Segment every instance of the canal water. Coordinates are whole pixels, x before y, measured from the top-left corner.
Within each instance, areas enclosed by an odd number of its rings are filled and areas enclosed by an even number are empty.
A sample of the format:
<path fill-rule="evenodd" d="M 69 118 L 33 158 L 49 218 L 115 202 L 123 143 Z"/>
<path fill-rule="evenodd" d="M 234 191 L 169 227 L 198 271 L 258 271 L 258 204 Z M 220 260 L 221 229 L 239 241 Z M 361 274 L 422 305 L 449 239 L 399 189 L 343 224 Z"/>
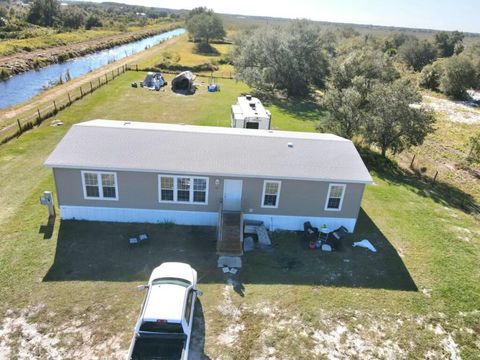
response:
<path fill-rule="evenodd" d="M 0 109 L 23 102 L 38 94 L 47 87 L 51 86 L 52 82 L 58 81 L 61 77 L 64 81 L 67 74 L 73 79 L 115 61 L 139 52 L 168 39 L 185 33 L 185 29 L 180 28 L 171 31 L 156 35 L 147 38 L 94 53 L 85 56 L 72 59 L 62 63 L 54 64 L 35 70 L 30 71 L 16 75 L 4 81 L 0 81 Z"/>

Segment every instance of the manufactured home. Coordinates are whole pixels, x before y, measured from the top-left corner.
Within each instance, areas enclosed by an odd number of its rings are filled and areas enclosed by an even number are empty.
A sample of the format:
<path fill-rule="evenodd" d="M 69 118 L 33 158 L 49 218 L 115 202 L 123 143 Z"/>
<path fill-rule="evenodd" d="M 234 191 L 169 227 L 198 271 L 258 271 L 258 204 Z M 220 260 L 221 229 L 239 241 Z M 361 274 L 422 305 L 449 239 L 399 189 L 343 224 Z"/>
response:
<path fill-rule="evenodd" d="M 231 109 L 231 127 L 236 128 L 262 129 L 266 130 L 270 129 L 271 123 L 271 113 L 265 109 L 260 100 L 250 95 L 238 97 L 237 102 Z"/>
<path fill-rule="evenodd" d="M 220 210 L 241 212 L 243 219 L 261 221 L 270 229 L 301 230 L 306 220 L 317 226 L 327 225 L 332 228 L 344 226 L 350 231 L 354 230 L 365 186 L 373 182 L 352 141 L 337 136 L 325 134 L 133 122 L 102 120 L 95 120 L 73 125 L 45 162 L 53 171 L 61 218 L 97 221 L 169 223 L 194 225 L 217 225 Z"/>

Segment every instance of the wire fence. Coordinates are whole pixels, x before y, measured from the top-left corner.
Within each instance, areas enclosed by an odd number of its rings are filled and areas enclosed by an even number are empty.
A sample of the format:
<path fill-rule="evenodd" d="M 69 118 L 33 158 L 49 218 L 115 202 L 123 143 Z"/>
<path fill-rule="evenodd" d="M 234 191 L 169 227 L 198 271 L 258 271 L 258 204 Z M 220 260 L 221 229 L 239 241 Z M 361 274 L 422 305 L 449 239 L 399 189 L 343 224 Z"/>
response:
<path fill-rule="evenodd" d="M 77 101 L 92 93 L 124 73 L 130 68 L 127 64 L 104 73 L 94 80 L 85 83 L 74 89 L 66 92 L 61 96 L 55 98 L 52 102 L 46 103 L 28 112 L 17 118 L 10 124 L 0 130 L 0 144 L 3 144 L 21 135 L 25 132 L 39 125 L 46 120 L 54 116 L 60 111 L 68 107 Z"/>

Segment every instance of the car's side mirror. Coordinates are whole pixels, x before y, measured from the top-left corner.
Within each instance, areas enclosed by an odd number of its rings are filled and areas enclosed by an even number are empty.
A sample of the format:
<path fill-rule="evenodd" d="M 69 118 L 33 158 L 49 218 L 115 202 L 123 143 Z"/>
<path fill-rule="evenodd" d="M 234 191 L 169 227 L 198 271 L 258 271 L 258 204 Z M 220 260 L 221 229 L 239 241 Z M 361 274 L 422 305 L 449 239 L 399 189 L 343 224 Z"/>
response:
<path fill-rule="evenodd" d="M 141 284 L 143 285 L 138 285 L 136 289 L 138 290 L 136 291 L 143 291 L 149 287 L 149 285 L 147 284 Z"/>
<path fill-rule="evenodd" d="M 203 292 L 201 290 L 197 289 L 195 289 L 195 291 L 197 295 L 198 296 L 202 296 L 203 294 Z"/>

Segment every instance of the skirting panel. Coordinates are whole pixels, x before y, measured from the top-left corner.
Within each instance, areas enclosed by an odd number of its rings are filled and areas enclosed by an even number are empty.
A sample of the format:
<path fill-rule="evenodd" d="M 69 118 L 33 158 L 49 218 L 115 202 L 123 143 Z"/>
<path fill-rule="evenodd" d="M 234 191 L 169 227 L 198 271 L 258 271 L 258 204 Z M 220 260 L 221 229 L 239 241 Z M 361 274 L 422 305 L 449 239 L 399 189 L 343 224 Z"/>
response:
<path fill-rule="evenodd" d="M 180 211 L 165 210 L 145 209 L 119 208 L 95 207 L 73 206 L 64 206 L 60 206 L 61 218 L 65 220 L 84 220 L 95 221 L 126 222 L 155 223 L 172 222 L 181 225 L 195 225 L 216 226 L 218 221 L 218 214 L 214 212 Z"/>
<path fill-rule="evenodd" d="M 74 206 L 68 206 L 64 205 L 60 206 L 61 218 L 65 220 L 82 220 L 97 221 L 155 223 L 171 222 L 180 225 L 194 225 L 217 226 L 218 222 L 218 213 L 214 212 L 184 211 L 145 209 L 117 208 Z M 320 227 L 324 224 L 332 230 L 344 225 L 351 233 L 355 230 L 356 218 L 337 218 L 294 216 L 270 215 L 245 213 L 243 219 L 263 221 L 268 230 L 303 230 L 303 222 L 310 221 L 313 226 Z"/>
<path fill-rule="evenodd" d="M 356 218 L 335 218 L 319 217 L 297 216 L 268 215 L 260 214 L 244 213 L 244 220 L 250 220 L 263 221 L 265 225 L 270 231 L 279 230 L 286 230 L 303 231 L 303 226 L 304 222 L 309 221 L 311 222 L 312 226 L 317 227 L 324 225 L 333 230 L 343 226 L 347 228 L 349 232 L 353 232 L 356 224 Z"/>

